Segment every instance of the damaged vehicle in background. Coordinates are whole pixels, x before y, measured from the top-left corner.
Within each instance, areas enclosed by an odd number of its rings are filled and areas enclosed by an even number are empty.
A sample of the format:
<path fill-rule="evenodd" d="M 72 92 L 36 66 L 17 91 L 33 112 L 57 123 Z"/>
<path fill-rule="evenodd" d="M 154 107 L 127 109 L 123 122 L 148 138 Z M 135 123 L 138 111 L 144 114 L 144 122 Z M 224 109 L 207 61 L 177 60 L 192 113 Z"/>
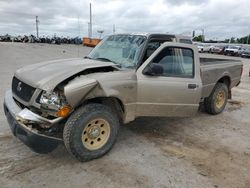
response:
<path fill-rule="evenodd" d="M 224 50 L 224 55 L 227 55 L 238 56 L 241 49 L 241 46 L 227 46 L 229 47 Z"/>
<path fill-rule="evenodd" d="M 224 54 L 224 52 L 227 47 L 222 45 L 214 45 L 216 46 L 212 46 L 210 50 L 210 53 L 214 54 L 212 53 L 220 54 Z"/>
<path fill-rule="evenodd" d="M 115 34 L 107 37 L 94 48 L 89 55 L 84 58 L 66 59 L 51 61 L 27 66 L 16 71 L 12 80 L 12 89 L 6 92 L 4 100 L 4 111 L 13 134 L 34 151 L 40 153 L 47 153 L 52 151 L 60 144 L 64 144 L 69 153 L 80 161 L 88 161 L 102 156 L 112 148 L 117 138 L 120 125 L 130 122 L 141 116 L 160 117 L 189 117 L 196 114 L 200 106 L 204 105 L 206 112 L 213 115 L 219 114 L 224 110 L 228 99 L 232 97 L 231 89 L 240 83 L 243 67 L 240 61 L 224 59 L 200 58 L 196 46 L 189 44 L 181 43 L 179 38 L 174 35 L 164 34 Z"/>

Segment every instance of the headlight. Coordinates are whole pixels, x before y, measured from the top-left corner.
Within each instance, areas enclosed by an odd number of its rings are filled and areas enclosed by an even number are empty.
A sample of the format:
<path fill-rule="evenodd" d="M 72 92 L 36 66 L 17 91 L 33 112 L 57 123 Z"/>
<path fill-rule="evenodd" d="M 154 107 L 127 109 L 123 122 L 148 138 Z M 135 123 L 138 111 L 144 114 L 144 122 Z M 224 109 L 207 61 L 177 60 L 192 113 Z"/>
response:
<path fill-rule="evenodd" d="M 45 90 L 41 96 L 40 101 L 42 107 L 45 108 L 52 110 L 57 110 L 61 107 L 62 103 L 61 97 L 59 97 L 59 95 L 57 93 L 53 92 L 47 92 Z"/>
<path fill-rule="evenodd" d="M 44 91 L 41 96 L 40 100 L 41 108 L 42 108 L 49 111 L 51 115 L 57 116 L 60 117 L 66 117 L 69 113 L 71 111 L 71 107 L 67 104 L 66 99 L 64 95 L 57 92 L 48 92 Z"/>

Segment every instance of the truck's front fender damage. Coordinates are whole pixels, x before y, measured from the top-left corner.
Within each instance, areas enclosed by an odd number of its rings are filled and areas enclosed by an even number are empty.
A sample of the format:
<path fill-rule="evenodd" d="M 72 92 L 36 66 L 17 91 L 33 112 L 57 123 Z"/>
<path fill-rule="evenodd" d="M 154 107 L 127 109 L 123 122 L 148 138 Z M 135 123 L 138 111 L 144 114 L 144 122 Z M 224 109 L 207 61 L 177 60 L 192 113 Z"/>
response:
<path fill-rule="evenodd" d="M 135 119 L 135 103 L 125 101 L 123 95 L 125 93 L 121 93 L 113 84 L 109 85 L 107 81 L 105 83 L 107 84 L 105 84 L 101 81 L 97 79 L 91 78 L 87 76 L 81 76 L 76 78 L 75 78 L 69 82 L 65 87 L 64 85 L 64 93 L 67 100 L 67 101 L 71 107 L 75 108 L 85 103 L 86 102 L 95 102 L 113 106 L 115 108 L 111 108 L 115 111 L 113 112 L 119 113 L 119 117 L 120 116 L 123 123 L 127 123 Z M 127 91 L 127 88 L 123 89 Z M 134 93 L 134 91 L 130 92 Z"/>
<path fill-rule="evenodd" d="M 77 106 L 79 103 L 98 83 L 95 79 L 89 78 L 88 78 L 85 76 L 80 76 L 82 77 L 78 77 L 68 83 L 64 88 L 64 93 L 68 103 L 73 107 Z"/>

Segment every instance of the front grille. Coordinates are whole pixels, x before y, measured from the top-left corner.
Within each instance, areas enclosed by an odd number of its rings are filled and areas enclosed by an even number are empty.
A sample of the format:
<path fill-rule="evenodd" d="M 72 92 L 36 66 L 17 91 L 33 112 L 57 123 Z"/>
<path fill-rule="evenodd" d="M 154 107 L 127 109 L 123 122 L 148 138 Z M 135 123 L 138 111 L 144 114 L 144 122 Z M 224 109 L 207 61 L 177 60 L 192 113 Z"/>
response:
<path fill-rule="evenodd" d="M 25 101 L 25 102 L 29 102 L 31 98 L 32 97 L 35 90 L 36 89 L 32 87 L 21 81 L 15 77 L 13 77 L 12 84 L 12 92 L 21 99 Z"/>

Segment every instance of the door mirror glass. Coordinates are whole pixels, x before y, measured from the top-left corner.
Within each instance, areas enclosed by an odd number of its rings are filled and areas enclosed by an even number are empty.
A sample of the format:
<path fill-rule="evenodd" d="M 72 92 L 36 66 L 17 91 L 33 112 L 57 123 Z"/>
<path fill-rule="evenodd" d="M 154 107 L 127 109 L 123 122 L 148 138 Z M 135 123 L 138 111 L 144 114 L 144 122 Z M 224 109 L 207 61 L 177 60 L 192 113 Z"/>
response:
<path fill-rule="evenodd" d="M 163 69 L 162 65 L 155 63 L 151 63 L 144 69 L 143 74 L 153 76 L 159 76 L 163 74 Z"/>

